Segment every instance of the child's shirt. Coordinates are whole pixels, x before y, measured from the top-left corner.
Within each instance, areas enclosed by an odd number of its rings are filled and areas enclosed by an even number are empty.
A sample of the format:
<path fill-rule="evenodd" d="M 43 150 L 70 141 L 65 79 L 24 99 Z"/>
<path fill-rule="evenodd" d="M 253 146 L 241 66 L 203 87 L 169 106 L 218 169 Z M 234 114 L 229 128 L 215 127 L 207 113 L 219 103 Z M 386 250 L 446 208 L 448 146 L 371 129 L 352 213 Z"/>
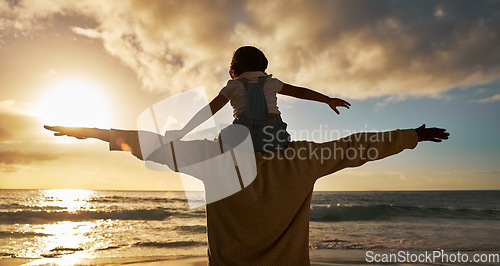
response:
<path fill-rule="evenodd" d="M 277 79 L 272 77 L 272 75 L 267 75 L 263 72 L 259 71 L 251 71 L 242 73 L 236 80 L 229 80 L 227 84 L 219 93 L 230 100 L 231 105 L 233 109 L 233 116 L 236 117 L 242 114 L 245 108 L 246 100 L 246 93 L 245 88 L 243 84 L 240 80 L 245 79 L 250 83 L 258 83 L 259 77 L 263 76 L 267 76 L 264 86 L 263 90 L 268 108 L 268 113 L 280 114 L 277 104 L 277 93 L 281 90 L 283 86 L 283 82 Z"/>

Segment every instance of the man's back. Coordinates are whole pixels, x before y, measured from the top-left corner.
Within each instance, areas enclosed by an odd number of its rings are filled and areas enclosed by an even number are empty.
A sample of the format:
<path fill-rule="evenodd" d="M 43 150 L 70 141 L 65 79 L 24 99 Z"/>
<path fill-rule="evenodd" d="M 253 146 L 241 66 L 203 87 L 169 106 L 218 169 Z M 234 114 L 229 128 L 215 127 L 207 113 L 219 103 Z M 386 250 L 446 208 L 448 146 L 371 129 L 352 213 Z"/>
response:
<path fill-rule="evenodd" d="M 255 153 L 257 176 L 253 182 L 237 193 L 207 205 L 207 225 L 209 248 L 209 260 L 211 265 L 309 265 L 308 245 L 309 241 L 309 210 L 313 186 L 317 179 L 345 168 L 360 166 L 367 162 L 381 159 L 398 153 L 406 149 L 414 149 L 419 141 L 416 131 L 412 129 L 383 132 L 357 133 L 338 140 L 321 143 L 303 141 L 291 142 L 287 148 L 271 153 Z M 175 169 L 175 161 L 169 145 L 163 145 L 148 158 L 143 158 L 139 147 L 137 131 L 111 130 L 109 136 L 110 150 L 122 150 L 125 142 L 133 154 L 143 160 L 151 160 L 168 165 L 171 169 Z M 176 145 L 182 150 L 194 150 L 198 154 L 207 154 L 207 159 L 220 152 L 219 144 L 212 141 L 179 141 Z M 153 138 L 158 136 L 152 134 Z"/>
<path fill-rule="evenodd" d="M 384 158 L 398 153 L 407 148 L 413 149 L 417 143 L 417 135 L 414 130 L 395 130 L 395 131 L 375 133 L 363 133 L 338 140 L 322 143 L 318 143 L 303 141 L 291 142 L 287 148 L 273 153 L 256 153 L 257 178 L 244 189 L 226 198 L 207 205 L 207 222 L 209 245 L 209 259 L 211 265 L 309 265 L 309 221 L 310 205 L 314 184 L 317 179 L 345 168 L 359 166 L 367 162 Z"/>
<path fill-rule="evenodd" d="M 226 198 L 207 205 L 207 222 L 209 245 L 209 260 L 212 265 L 309 265 L 308 249 L 309 229 L 309 209 L 314 181 L 311 175 L 306 174 L 308 167 L 293 160 L 265 159 L 266 156 L 259 153 L 256 158 L 257 168 L 257 177 L 251 184 L 241 191 Z"/>

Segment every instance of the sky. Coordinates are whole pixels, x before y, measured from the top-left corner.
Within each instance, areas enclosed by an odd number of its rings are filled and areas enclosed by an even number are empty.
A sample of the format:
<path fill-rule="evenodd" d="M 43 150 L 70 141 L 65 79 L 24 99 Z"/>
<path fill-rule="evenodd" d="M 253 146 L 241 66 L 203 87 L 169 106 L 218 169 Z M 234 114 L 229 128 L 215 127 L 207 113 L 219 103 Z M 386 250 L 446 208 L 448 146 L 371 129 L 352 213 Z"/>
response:
<path fill-rule="evenodd" d="M 500 1 L 438 1 L 363 1 L 359 0 L 331 1 L 238 1 L 228 0 L 206 1 L 90 1 L 47 0 L 43 1 L 0 0 L 0 189 L 50 189 L 65 188 L 118 190 L 183 190 L 181 179 L 174 173 L 148 170 L 141 161 L 124 152 L 109 152 L 106 143 L 95 140 L 75 140 L 53 136 L 43 128 L 43 124 L 108 128 L 136 129 L 139 115 L 150 106 L 165 99 L 203 86 L 207 99 L 214 98 L 229 78 L 228 67 L 233 51 L 244 45 L 252 45 L 262 49 L 269 61 L 268 73 L 284 82 L 313 89 L 328 95 L 345 99 L 353 104 L 351 110 L 341 109 L 339 117 L 323 104 L 279 96 L 278 105 L 294 139 L 325 141 L 356 132 L 414 128 L 423 125 L 446 128 L 452 137 L 443 143 L 420 143 L 416 149 L 353 169 L 346 169 L 321 179 L 316 183 L 315 190 L 437 190 L 500 189 L 500 142 L 498 138 L 500 103 Z M 196 112 L 194 105 L 186 101 L 184 110 L 177 109 L 177 115 Z M 223 121 L 231 121 L 231 111 L 228 105 L 219 115 Z"/>

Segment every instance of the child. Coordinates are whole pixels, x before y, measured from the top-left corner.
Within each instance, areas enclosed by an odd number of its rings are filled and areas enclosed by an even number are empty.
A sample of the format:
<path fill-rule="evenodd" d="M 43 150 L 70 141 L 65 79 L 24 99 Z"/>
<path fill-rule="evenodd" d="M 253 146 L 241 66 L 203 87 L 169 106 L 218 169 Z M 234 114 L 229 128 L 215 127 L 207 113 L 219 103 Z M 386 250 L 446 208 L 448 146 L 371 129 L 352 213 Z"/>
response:
<path fill-rule="evenodd" d="M 338 114 L 337 106 L 349 108 L 350 103 L 338 98 L 332 98 L 312 90 L 287 84 L 265 73 L 268 61 L 263 52 L 253 46 L 243 46 L 235 51 L 230 66 L 229 74 L 232 78 L 214 99 L 191 119 L 181 131 L 166 131 L 167 138 L 172 139 L 181 138 L 206 120 L 218 111 L 230 100 L 233 109 L 234 123 L 246 126 L 250 130 L 255 152 L 271 152 L 286 147 L 290 141 L 290 137 L 286 130 L 286 124 L 282 121 L 277 104 L 277 93 L 294 97 L 326 103 Z"/>

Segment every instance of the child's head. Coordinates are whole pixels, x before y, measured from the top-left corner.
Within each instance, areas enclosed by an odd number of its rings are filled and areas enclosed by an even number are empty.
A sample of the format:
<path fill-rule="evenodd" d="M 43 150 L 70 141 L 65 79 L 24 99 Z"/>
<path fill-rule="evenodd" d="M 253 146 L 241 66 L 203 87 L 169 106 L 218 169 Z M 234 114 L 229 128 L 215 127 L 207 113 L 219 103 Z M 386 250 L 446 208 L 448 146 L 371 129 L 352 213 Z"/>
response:
<path fill-rule="evenodd" d="M 234 52 L 230 67 L 229 73 L 232 79 L 236 79 L 240 75 L 245 72 L 250 71 L 260 71 L 265 72 L 268 64 L 268 61 L 263 52 L 256 48 L 251 46 L 244 46 L 239 48 Z"/>

